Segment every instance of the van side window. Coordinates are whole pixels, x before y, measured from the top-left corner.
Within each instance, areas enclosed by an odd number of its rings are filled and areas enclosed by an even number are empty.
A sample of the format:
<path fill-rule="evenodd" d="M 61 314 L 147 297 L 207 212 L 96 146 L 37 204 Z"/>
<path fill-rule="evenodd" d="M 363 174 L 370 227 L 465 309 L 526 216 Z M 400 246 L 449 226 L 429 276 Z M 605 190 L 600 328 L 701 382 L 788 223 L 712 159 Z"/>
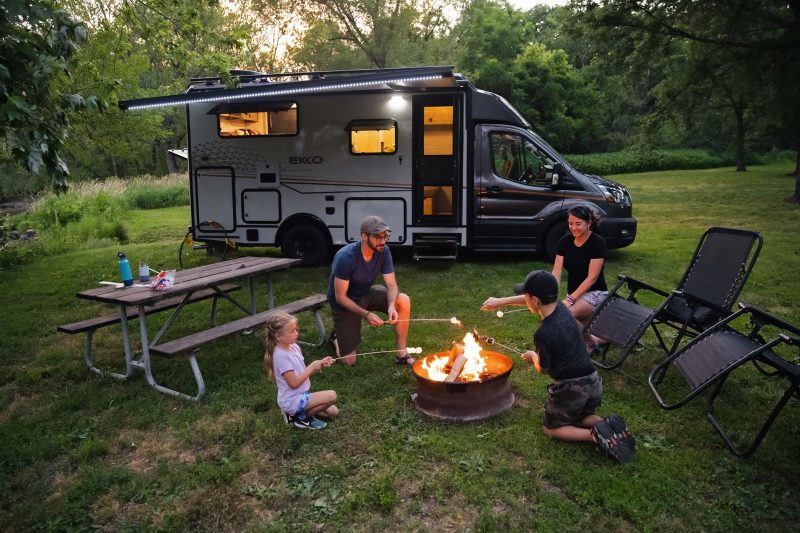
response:
<path fill-rule="evenodd" d="M 493 170 L 496 175 L 512 181 L 539 186 L 549 186 L 548 178 L 554 161 L 528 139 L 517 134 L 496 132 L 490 135 L 490 142 Z"/>
<path fill-rule="evenodd" d="M 293 102 L 255 102 L 251 103 L 236 103 L 222 104 L 212 109 L 208 114 L 218 114 L 218 134 L 223 137 L 248 136 L 296 135 L 297 131 L 297 105 Z"/>
<path fill-rule="evenodd" d="M 380 119 L 376 120 L 355 120 L 350 122 L 346 128 L 350 133 L 350 152 L 357 155 L 368 154 L 394 154 L 397 150 L 396 142 L 397 136 L 396 132 L 397 128 L 397 123 L 393 120 L 387 120 Z"/>

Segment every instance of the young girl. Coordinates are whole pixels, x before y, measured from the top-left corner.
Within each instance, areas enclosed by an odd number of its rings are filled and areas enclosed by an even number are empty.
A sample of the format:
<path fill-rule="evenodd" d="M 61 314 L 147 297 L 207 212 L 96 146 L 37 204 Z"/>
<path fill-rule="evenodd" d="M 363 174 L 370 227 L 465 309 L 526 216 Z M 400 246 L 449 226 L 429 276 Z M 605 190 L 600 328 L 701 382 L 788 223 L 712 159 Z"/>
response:
<path fill-rule="evenodd" d="M 298 336 L 297 322 L 295 317 L 285 312 L 275 312 L 267 321 L 265 326 L 266 332 L 264 364 L 267 376 L 277 384 L 277 403 L 293 425 L 300 429 L 323 429 L 327 424 L 314 415 L 330 418 L 335 417 L 339 411 L 335 403 L 337 399 L 336 391 L 330 390 L 310 393 L 310 376 L 325 367 L 331 366 L 335 361 L 330 357 L 313 361 L 306 367 L 300 348 L 296 343 Z"/>

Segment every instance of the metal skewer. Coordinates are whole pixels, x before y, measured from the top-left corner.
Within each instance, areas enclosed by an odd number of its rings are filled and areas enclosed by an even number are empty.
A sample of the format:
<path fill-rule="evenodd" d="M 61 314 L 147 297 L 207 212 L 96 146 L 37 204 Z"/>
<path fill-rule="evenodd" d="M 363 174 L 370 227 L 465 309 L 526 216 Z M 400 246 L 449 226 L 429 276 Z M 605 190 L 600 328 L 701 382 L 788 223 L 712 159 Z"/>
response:
<path fill-rule="evenodd" d="M 464 327 L 461 321 L 455 317 L 450 318 L 420 318 L 400 319 L 393 321 L 396 322 L 425 321 L 432 321 L 449 322 L 454 325 L 459 325 L 457 326 Z M 390 324 L 390 321 L 384 321 L 384 324 Z"/>
<path fill-rule="evenodd" d="M 358 356 L 378 354 L 389 353 L 395 353 L 405 351 L 409 355 L 422 353 L 422 347 L 408 347 L 404 350 L 397 349 L 393 350 L 385 350 L 369 352 L 358 353 L 349 355 L 334 357 L 331 359 L 338 360 L 347 357 L 354 357 Z"/>

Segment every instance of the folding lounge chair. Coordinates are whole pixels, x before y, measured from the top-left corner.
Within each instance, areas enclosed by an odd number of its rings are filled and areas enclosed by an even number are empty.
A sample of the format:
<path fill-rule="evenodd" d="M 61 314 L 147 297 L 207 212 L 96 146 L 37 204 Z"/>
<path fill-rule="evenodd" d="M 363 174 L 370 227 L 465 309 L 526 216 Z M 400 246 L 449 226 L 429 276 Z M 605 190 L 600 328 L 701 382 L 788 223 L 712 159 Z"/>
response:
<path fill-rule="evenodd" d="M 620 274 L 619 281 L 589 319 L 585 331 L 609 343 L 593 359 L 593 363 L 600 368 L 613 369 L 624 362 L 648 327 L 652 327 L 661 346 L 667 354 L 673 353 L 684 337 L 691 337 L 701 332 L 722 318 L 728 316 L 750 273 L 760 252 L 763 241 L 759 233 L 746 230 L 712 227 L 703 234 L 686 271 L 675 290 L 667 292 L 632 278 Z M 655 309 L 642 305 L 637 298 L 638 291 L 646 291 L 664 299 Z M 668 326 L 678 331 L 676 337 L 670 347 L 658 326 Z M 614 360 L 608 359 L 609 346 L 619 346 L 622 353 Z M 620 292 L 625 289 L 628 293 L 627 298 Z"/>
<path fill-rule="evenodd" d="M 793 351 L 797 348 L 796 355 L 800 355 L 800 329 L 758 309 L 740 304 L 741 310 L 729 316 L 705 331 L 653 369 L 648 378 L 650 388 L 660 406 L 665 409 L 679 408 L 707 389 L 713 388 L 707 400 L 706 413 L 708 419 L 733 453 L 738 456 L 749 456 L 756 450 L 779 413 L 792 396 L 800 399 L 800 358 L 791 361 L 776 354 L 776 350 L 783 345 L 785 350 Z M 724 430 L 714 414 L 714 402 L 731 372 L 748 361 L 752 362 L 763 374 L 788 380 L 788 387 L 749 446 L 742 452 Z M 744 315 L 750 315 L 751 332 L 745 335 L 732 328 L 729 324 Z M 674 388 L 679 373 L 685 383 L 677 393 Z M 767 326 L 771 339 L 766 341 L 762 329 Z M 680 400 L 665 399 L 664 395 L 674 398 L 684 393 Z"/>

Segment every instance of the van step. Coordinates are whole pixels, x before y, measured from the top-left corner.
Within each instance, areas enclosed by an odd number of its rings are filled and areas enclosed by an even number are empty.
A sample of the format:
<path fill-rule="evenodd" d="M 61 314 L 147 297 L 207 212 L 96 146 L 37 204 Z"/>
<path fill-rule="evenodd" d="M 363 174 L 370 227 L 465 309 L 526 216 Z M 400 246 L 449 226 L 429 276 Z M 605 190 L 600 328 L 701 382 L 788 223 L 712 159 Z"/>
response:
<path fill-rule="evenodd" d="M 413 252 L 413 260 L 428 259 L 456 259 L 460 243 L 460 239 L 458 235 L 447 236 L 431 235 L 419 235 L 414 237 Z"/>

